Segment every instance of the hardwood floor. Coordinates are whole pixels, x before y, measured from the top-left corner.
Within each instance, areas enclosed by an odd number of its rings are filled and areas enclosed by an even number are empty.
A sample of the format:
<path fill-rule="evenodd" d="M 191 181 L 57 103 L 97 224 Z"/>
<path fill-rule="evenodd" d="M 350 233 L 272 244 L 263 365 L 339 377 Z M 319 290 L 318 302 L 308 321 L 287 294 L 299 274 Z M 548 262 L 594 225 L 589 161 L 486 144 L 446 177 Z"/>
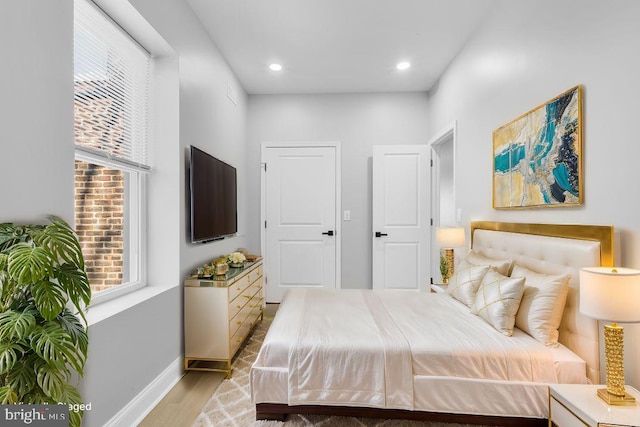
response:
<path fill-rule="evenodd" d="M 144 419 L 138 426 L 143 427 L 176 427 L 191 426 L 217 387 L 224 380 L 224 374 L 215 372 L 188 371 L 172 389 Z M 264 313 L 264 317 L 273 317 L 279 304 L 267 304 Z"/>
<path fill-rule="evenodd" d="M 160 402 L 145 418 L 139 425 L 142 427 L 156 427 L 173 426 L 177 427 L 186 426 L 191 426 L 214 391 L 224 378 L 224 374 L 215 372 L 188 371 L 164 398 Z"/>

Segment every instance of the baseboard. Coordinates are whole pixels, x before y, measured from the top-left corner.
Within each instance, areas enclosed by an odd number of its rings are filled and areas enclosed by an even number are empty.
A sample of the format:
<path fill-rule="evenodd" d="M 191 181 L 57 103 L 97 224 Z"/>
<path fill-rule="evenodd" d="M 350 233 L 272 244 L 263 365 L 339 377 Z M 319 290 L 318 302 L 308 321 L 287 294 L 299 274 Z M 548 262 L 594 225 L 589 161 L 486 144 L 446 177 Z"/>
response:
<path fill-rule="evenodd" d="M 181 378 L 184 374 L 183 357 L 181 356 L 172 363 L 133 399 L 105 424 L 105 427 L 128 427 L 138 425 L 160 401 L 173 387 Z"/>

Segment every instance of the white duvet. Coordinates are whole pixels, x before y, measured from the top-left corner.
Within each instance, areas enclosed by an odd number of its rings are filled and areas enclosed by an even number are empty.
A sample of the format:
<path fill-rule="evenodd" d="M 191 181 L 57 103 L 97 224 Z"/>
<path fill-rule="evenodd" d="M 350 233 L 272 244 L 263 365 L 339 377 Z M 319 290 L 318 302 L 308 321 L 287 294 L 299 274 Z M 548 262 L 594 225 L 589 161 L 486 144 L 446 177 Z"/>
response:
<path fill-rule="evenodd" d="M 549 383 L 557 382 L 552 352 L 526 334 L 518 332 L 512 337 L 505 337 L 480 318 L 469 313 L 468 308 L 444 294 L 423 294 L 395 291 L 301 289 L 288 292 L 266 337 L 254 367 L 288 368 L 288 405 L 306 404 L 339 405 L 413 409 L 414 376 L 452 377 Z"/>

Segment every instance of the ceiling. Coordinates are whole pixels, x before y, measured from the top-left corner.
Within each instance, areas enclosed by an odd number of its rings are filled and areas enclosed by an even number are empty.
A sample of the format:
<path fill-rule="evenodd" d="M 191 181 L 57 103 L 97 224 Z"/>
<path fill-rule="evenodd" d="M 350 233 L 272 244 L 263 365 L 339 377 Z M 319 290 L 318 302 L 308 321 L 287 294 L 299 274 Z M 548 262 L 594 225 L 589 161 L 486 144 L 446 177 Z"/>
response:
<path fill-rule="evenodd" d="M 429 90 L 487 15 L 495 0 L 187 0 L 248 94 L 269 94 L 424 91 Z M 412 66 L 403 72 L 396 69 L 396 63 L 407 60 Z M 282 64 L 282 71 L 276 72 L 269 70 L 268 65 L 275 62 Z"/>

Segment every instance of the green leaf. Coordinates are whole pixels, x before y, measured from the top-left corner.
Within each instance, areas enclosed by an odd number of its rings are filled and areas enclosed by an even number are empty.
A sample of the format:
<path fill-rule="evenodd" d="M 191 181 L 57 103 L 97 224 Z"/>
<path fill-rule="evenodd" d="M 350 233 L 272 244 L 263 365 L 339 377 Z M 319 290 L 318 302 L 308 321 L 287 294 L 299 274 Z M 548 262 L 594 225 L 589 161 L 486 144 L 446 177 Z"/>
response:
<path fill-rule="evenodd" d="M 0 342 L 0 374 L 4 374 L 13 369 L 19 361 L 24 352 L 23 348 L 19 344 L 15 343 L 4 342 Z"/>
<path fill-rule="evenodd" d="M 83 403 L 80 393 L 78 392 L 76 388 L 68 384 L 65 384 L 59 402 L 68 404 L 73 405 L 79 405 Z M 80 427 L 84 411 L 72 411 L 71 408 L 69 412 L 70 419 L 69 427 Z"/>
<path fill-rule="evenodd" d="M 74 343 L 80 350 L 83 355 L 83 360 L 86 360 L 88 348 L 88 335 L 85 327 L 76 316 L 67 309 L 65 309 L 61 315 L 55 320 L 68 334 Z"/>
<path fill-rule="evenodd" d="M 2 386 L 4 387 L 0 387 L 0 404 L 6 405 L 9 404 L 17 404 L 19 399 L 17 394 L 8 386 Z"/>
<path fill-rule="evenodd" d="M 20 340 L 26 338 L 36 326 L 35 310 L 28 308 L 21 312 L 10 310 L 0 314 L 0 339 L 11 341 Z"/>
<path fill-rule="evenodd" d="M 45 394 L 53 400 L 61 403 L 64 387 L 68 381 L 69 377 L 68 372 L 64 370 L 60 370 L 42 361 L 35 367 L 37 383 Z"/>
<path fill-rule="evenodd" d="M 4 251 L 9 248 L 20 242 L 26 241 L 30 237 L 26 231 L 25 227 L 17 226 L 13 224 L 9 223 L 2 223 L 0 226 L 0 251 Z"/>
<path fill-rule="evenodd" d="M 53 216 L 48 218 L 52 221 L 52 224 L 45 227 L 40 232 L 33 234 L 34 241 L 40 245 L 47 248 L 54 257 L 59 260 L 63 260 L 76 266 L 81 269 L 84 269 L 84 262 L 81 247 L 75 233 L 68 224 L 58 217 Z"/>
<path fill-rule="evenodd" d="M 57 317 L 62 312 L 65 307 L 67 299 L 63 287 L 59 284 L 47 280 L 43 280 L 36 283 L 32 286 L 32 293 L 36 307 L 41 314 L 46 320 L 51 321 Z"/>
<path fill-rule="evenodd" d="M 36 375 L 33 368 L 33 364 L 29 363 L 35 359 L 33 358 L 23 359 L 7 374 L 7 383 L 12 389 L 16 391 L 19 396 L 23 396 L 30 393 L 36 385 Z"/>
<path fill-rule="evenodd" d="M 4 253 L 0 253 L 0 271 L 5 272 L 3 271 L 7 270 L 8 264 L 8 255 Z"/>
<path fill-rule="evenodd" d="M 8 274 L 21 285 L 33 283 L 43 279 L 54 262 L 51 258 L 49 254 L 45 249 L 38 247 L 33 247 L 26 243 L 19 243 L 10 250 L 8 261 Z"/>
<path fill-rule="evenodd" d="M 82 360 L 82 356 L 77 353 L 80 350 L 75 348 L 72 340 L 64 329 L 57 323 L 50 322 L 42 326 L 38 326 L 32 336 L 31 346 L 37 355 L 52 365 L 60 369 L 66 369 L 67 363 L 73 365 L 76 370 L 81 373 L 83 365 Z"/>
<path fill-rule="evenodd" d="M 91 290 L 88 278 L 85 271 L 77 268 L 69 264 L 63 264 L 56 273 L 56 277 L 61 284 L 63 285 L 66 292 L 73 304 L 80 313 L 83 313 L 84 309 L 80 302 L 84 303 L 84 306 L 88 306 L 91 300 Z"/>

